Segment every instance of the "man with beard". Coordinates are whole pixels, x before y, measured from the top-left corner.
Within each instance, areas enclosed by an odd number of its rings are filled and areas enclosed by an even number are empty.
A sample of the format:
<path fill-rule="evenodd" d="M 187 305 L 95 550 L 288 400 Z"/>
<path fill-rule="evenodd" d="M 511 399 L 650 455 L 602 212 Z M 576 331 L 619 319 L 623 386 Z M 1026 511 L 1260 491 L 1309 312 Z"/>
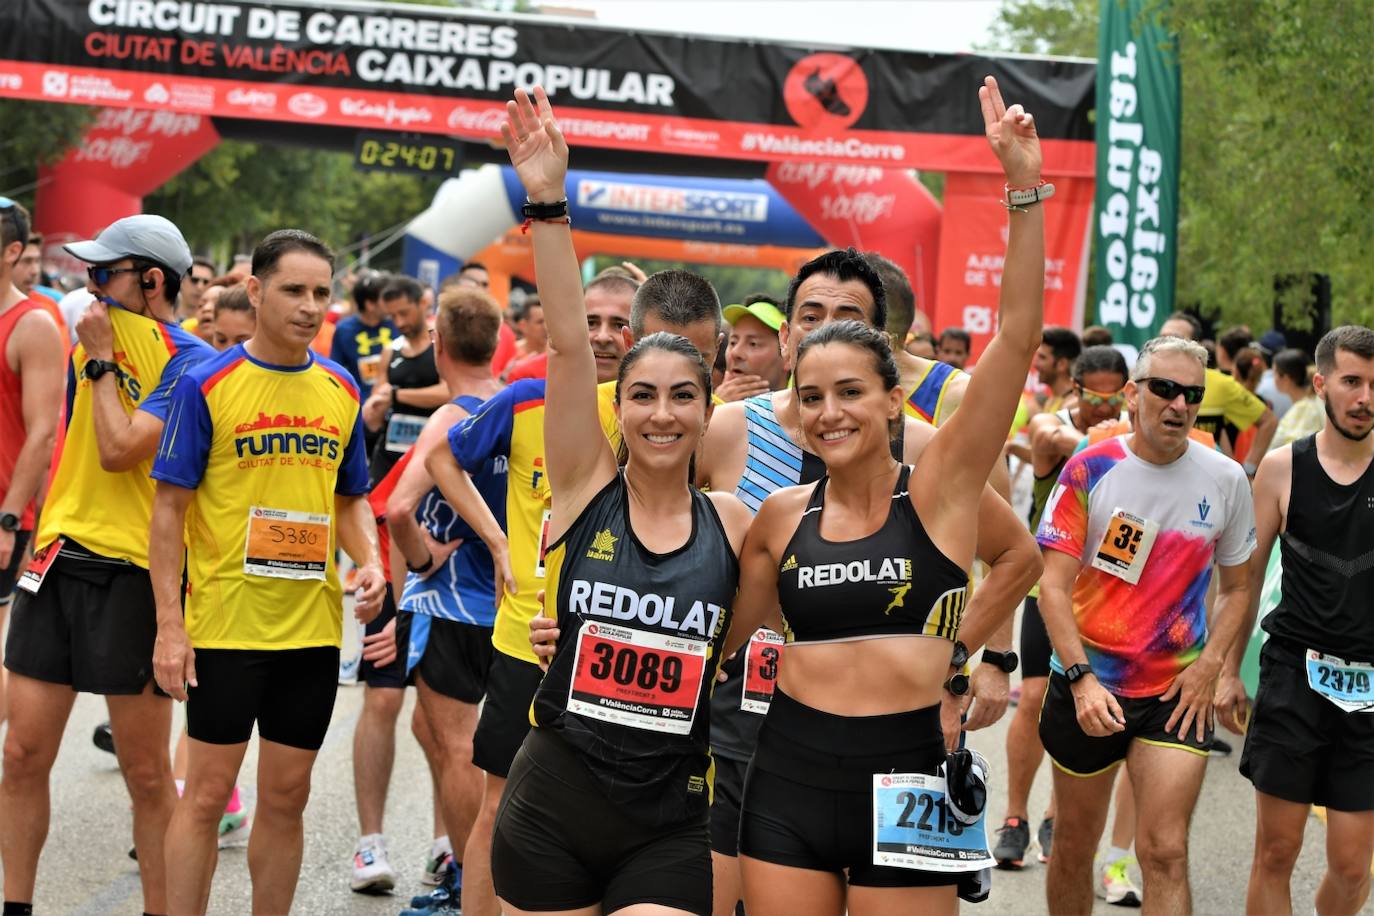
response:
<path fill-rule="evenodd" d="M 1314 386 L 1328 417 L 1322 431 L 1270 452 L 1262 461 L 1254 486 L 1258 546 L 1250 566 L 1251 597 L 1242 635 L 1252 632 L 1267 561 L 1275 538 L 1280 538 L 1283 569 L 1281 601 L 1262 623 L 1269 636 L 1262 651 L 1259 683 L 1252 711 L 1237 680 L 1246 640 L 1238 640 L 1227 660 L 1229 690 L 1218 695 L 1217 708 L 1222 722 L 1240 733 L 1250 721 L 1240 771 L 1255 785 L 1257 809 L 1256 841 L 1245 911 L 1292 913 L 1290 882 L 1311 805 L 1327 807 L 1327 870 L 1316 895 L 1315 910 L 1322 913 L 1358 912 L 1368 897 L 1374 844 L 1374 703 L 1374 618 L 1370 613 L 1374 550 L 1374 437 L 1374 330 L 1348 325 L 1328 332 L 1317 345 Z"/>

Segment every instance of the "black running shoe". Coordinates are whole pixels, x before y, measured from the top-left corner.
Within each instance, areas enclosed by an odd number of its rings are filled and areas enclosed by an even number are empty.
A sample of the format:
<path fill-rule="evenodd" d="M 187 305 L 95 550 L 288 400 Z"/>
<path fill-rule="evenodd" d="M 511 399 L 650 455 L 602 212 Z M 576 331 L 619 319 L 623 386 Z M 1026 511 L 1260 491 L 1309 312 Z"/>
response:
<path fill-rule="evenodd" d="M 111 754 L 115 754 L 115 747 L 110 722 L 105 722 L 96 726 L 92 737 L 93 744 L 101 750 Z"/>
<path fill-rule="evenodd" d="M 1018 817 L 1008 817 L 997 832 L 997 842 L 992 854 L 999 868 L 1019 871 L 1024 865 L 1025 856 L 1030 843 L 1030 830 L 1026 821 Z"/>

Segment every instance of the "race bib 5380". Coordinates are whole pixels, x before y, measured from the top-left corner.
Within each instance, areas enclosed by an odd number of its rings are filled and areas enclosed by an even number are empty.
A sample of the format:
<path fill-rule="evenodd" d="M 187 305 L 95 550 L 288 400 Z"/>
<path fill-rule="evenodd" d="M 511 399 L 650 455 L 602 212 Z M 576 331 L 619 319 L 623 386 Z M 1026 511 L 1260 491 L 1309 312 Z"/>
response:
<path fill-rule="evenodd" d="M 578 633 L 573 674 L 567 708 L 569 712 L 629 727 L 672 734 L 690 734 L 705 673 L 709 643 L 596 622 L 584 624 Z"/>
<path fill-rule="evenodd" d="M 330 546 L 330 515 L 316 514 L 254 506 L 250 508 L 243 568 L 244 574 L 291 579 L 325 579 Z"/>

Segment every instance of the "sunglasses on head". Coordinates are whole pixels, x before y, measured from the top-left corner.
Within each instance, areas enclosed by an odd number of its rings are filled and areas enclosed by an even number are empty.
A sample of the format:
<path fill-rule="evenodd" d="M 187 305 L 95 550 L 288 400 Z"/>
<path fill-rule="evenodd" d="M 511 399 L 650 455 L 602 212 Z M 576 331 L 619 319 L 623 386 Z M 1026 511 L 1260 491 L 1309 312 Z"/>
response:
<path fill-rule="evenodd" d="M 1106 405 L 1114 408 L 1118 408 L 1125 403 L 1126 397 L 1123 389 L 1112 393 L 1100 392 L 1080 385 L 1077 386 L 1080 401 L 1086 406 L 1094 407 Z"/>
<path fill-rule="evenodd" d="M 29 234 L 29 227 L 23 215 L 18 202 L 7 197 L 0 196 L 0 212 L 14 211 L 10 217 L 14 221 L 18 240 L 27 241 Z"/>
<path fill-rule="evenodd" d="M 1152 377 L 1138 380 L 1143 383 L 1151 393 L 1163 400 L 1171 402 L 1182 394 L 1187 405 L 1196 405 L 1202 402 L 1205 392 L 1205 385 L 1183 385 L 1172 380 L 1163 378 Z"/>
<path fill-rule="evenodd" d="M 88 266 L 87 274 L 92 283 L 99 287 L 105 286 L 117 275 L 125 273 L 140 273 L 147 269 L 142 267 L 118 268 L 113 268 L 105 266 Z"/>

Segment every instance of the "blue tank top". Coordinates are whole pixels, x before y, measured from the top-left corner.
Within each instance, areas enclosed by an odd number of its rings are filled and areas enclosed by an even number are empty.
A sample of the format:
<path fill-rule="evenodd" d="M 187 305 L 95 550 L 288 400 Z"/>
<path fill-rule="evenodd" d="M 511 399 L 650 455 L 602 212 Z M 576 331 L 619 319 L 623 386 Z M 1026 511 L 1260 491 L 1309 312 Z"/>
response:
<path fill-rule="evenodd" d="M 408 572 L 399 605 L 401 610 L 484 627 L 494 627 L 496 606 L 493 560 L 486 546 L 471 527 L 443 497 L 435 486 L 425 495 L 416 511 L 417 522 L 438 542 L 447 543 L 460 538 L 463 542 L 439 570 L 424 578 Z M 506 456 L 496 456 L 469 472 L 474 485 L 504 529 L 508 463 Z M 478 412 L 484 402 L 477 397 L 461 396 L 451 401 L 471 414 Z"/>

